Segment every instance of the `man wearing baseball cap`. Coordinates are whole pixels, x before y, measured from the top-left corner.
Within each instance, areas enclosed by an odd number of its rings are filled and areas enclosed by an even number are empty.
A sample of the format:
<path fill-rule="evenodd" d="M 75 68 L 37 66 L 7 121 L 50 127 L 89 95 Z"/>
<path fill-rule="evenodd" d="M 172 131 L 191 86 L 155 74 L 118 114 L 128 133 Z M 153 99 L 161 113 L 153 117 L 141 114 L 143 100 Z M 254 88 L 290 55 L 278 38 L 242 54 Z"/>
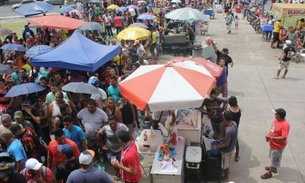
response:
<path fill-rule="evenodd" d="M 62 163 L 58 165 L 56 172 L 56 180 L 59 180 L 56 182 L 66 182 L 67 179 L 71 172 L 75 170 L 80 168 L 79 159 L 76 157 L 74 155 L 73 149 L 71 145 L 67 144 L 63 144 L 58 146 L 57 150 L 63 154 L 65 158 L 65 162 Z"/>
<path fill-rule="evenodd" d="M 277 108 L 279 109 L 273 109 L 273 113 L 275 114 L 275 119 L 267 136 L 265 136 L 266 140 L 269 144 L 270 148 L 269 154 L 271 161 L 271 166 L 266 166 L 265 169 L 267 172 L 261 176 L 261 179 L 268 179 L 272 177 L 272 173 L 277 173 L 277 168 L 280 167 L 282 156 L 283 151 L 287 144 L 287 140 L 290 128 L 290 126 L 287 120 L 285 119 L 286 115 L 286 111 L 282 108 Z"/>
<path fill-rule="evenodd" d="M 24 176 L 27 182 L 50 183 L 52 183 L 54 180 L 52 170 L 42 165 L 39 161 L 34 158 L 31 158 L 26 161 L 26 168 L 22 169 L 20 173 L 21 174 Z"/>
<path fill-rule="evenodd" d="M 81 152 L 81 153 L 79 157 L 80 169 L 75 170 L 69 175 L 66 183 L 89 183 L 93 182 L 98 183 L 98 182 L 109 183 L 114 183 L 106 173 L 101 169 L 99 169 L 95 167 L 93 167 L 93 161 L 95 154 L 96 153 L 92 150 L 88 150 Z"/>
<path fill-rule="evenodd" d="M 282 56 L 279 58 L 280 60 L 277 72 L 276 77 L 273 78 L 275 79 L 279 79 L 279 77 L 281 70 L 285 68 L 284 74 L 283 74 L 282 78 L 285 79 L 285 77 L 288 72 L 289 65 L 291 58 L 292 57 L 296 55 L 296 50 L 291 46 L 292 42 L 290 40 L 286 40 L 285 43 L 286 47 L 283 51 Z"/>

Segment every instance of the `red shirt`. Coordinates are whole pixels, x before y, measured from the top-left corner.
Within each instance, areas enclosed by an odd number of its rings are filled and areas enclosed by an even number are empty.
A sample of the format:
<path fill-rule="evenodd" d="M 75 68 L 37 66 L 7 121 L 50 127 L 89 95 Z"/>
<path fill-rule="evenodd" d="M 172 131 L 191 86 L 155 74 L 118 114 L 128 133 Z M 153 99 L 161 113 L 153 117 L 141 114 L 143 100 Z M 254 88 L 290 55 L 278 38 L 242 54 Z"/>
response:
<path fill-rule="evenodd" d="M 283 121 L 279 121 L 276 119 L 275 119 L 271 127 L 270 131 L 268 135 L 271 137 L 278 137 L 280 136 L 286 138 L 286 140 L 271 140 L 270 139 L 269 144 L 272 149 L 283 149 L 287 144 L 287 140 L 290 128 L 290 126 L 287 120 L 286 119 Z"/>
<path fill-rule="evenodd" d="M 65 160 L 65 159 L 62 153 L 57 150 L 58 146 L 59 146 L 58 142 L 56 140 L 52 140 L 49 144 L 48 155 L 50 155 L 51 154 L 53 158 L 53 162 L 54 162 L 56 168 L 61 162 L 62 164 Z M 68 144 L 71 145 L 74 151 L 74 156 L 79 158 L 80 152 L 78 148 L 78 147 L 75 142 L 67 138 L 65 139 L 66 143 L 64 144 Z"/>
<path fill-rule="evenodd" d="M 121 173 L 123 177 L 124 180 L 128 182 L 139 182 L 139 181 L 141 178 L 141 171 L 139 157 L 137 150 L 137 148 L 134 141 L 131 141 L 131 144 L 125 148 L 122 149 L 121 154 L 121 163 L 122 165 L 131 169 L 136 169 L 136 174 L 134 175 L 130 174 L 126 172 L 121 171 Z"/>
<path fill-rule="evenodd" d="M 123 21 L 121 17 L 120 16 L 116 16 L 113 21 L 114 21 L 114 27 L 123 27 Z"/>
<path fill-rule="evenodd" d="M 54 178 L 52 170 L 50 168 L 46 167 L 46 177 L 43 176 L 42 168 L 41 166 L 40 173 L 41 177 L 44 182 L 53 182 L 54 180 Z M 36 181 L 33 176 L 29 173 L 28 169 L 26 169 L 25 174 L 25 178 L 28 183 L 32 182 L 36 182 Z M 21 169 L 20 175 L 21 174 L 23 174 Z"/>

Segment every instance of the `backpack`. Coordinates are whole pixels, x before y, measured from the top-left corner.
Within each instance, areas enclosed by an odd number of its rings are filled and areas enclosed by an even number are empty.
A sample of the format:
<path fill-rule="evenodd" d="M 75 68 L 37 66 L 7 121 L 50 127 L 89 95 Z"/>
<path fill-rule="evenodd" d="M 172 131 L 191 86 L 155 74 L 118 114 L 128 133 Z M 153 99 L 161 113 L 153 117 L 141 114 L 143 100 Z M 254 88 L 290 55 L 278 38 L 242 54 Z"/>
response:
<path fill-rule="evenodd" d="M 29 157 L 34 157 L 35 155 L 33 156 L 33 153 L 37 152 L 38 156 L 45 156 L 47 155 L 48 145 L 44 142 L 42 138 L 35 133 L 30 127 L 26 127 L 25 130 L 24 134 L 21 138 L 21 143 L 22 143 L 27 156 Z"/>
<path fill-rule="evenodd" d="M 45 179 L 47 179 L 47 168 L 44 166 L 42 166 L 42 177 Z M 26 168 L 24 168 L 21 172 L 21 173 L 25 178 L 26 176 Z"/>

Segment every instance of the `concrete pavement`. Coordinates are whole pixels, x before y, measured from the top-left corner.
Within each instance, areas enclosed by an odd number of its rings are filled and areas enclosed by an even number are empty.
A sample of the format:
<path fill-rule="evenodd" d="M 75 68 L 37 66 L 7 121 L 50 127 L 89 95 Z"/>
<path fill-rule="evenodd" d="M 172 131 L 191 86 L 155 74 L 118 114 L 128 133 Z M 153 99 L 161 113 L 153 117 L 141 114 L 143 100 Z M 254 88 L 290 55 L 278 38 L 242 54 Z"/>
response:
<path fill-rule="evenodd" d="M 304 183 L 305 163 L 305 144 L 302 143 L 304 131 L 304 121 L 305 115 L 304 111 L 305 97 L 304 88 L 305 90 L 304 72 L 305 64 L 292 62 L 286 79 L 281 79 L 277 80 L 273 79 L 276 73 L 279 61 L 278 59 L 282 52 L 280 49 L 271 50 L 269 42 L 263 42 L 261 38 L 261 34 L 256 34 L 253 29 L 246 20 L 240 20 L 239 30 L 232 30 L 232 34 L 227 34 L 225 27 L 225 22 L 222 14 L 216 14 L 216 19 L 210 21 L 209 30 L 209 37 L 213 38 L 220 50 L 225 46 L 231 51 L 230 55 L 233 59 L 234 63 L 234 67 L 229 69 L 229 96 L 233 95 L 237 97 L 239 104 L 242 109 L 242 116 L 239 130 L 240 148 L 240 161 L 236 162 L 232 161 L 230 179 L 237 183 Z M 282 167 L 278 169 L 279 174 L 274 174 L 272 179 L 263 180 L 259 177 L 265 173 L 264 167 L 271 164 L 268 157 L 269 147 L 265 140 L 265 136 L 268 132 L 274 119 L 272 108 L 278 108 L 280 107 L 286 109 L 287 113 L 287 118 L 290 123 L 291 127 L 287 146 L 283 154 Z M 203 42 L 207 36 L 197 36 L 198 40 Z M 172 57 L 169 56 L 163 56 L 168 60 Z M 140 182 L 148 182 L 148 180 L 144 179 Z M 240 19 L 243 16 L 239 14 Z"/>
<path fill-rule="evenodd" d="M 242 109 L 242 116 L 239 130 L 240 148 L 240 162 L 232 162 L 230 177 L 235 183 L 288 183 L 304 183 L 305 163 L 305 146 L 302 142 L 304 131 L 304 124 L 303 120 L 305 116 L 304 109 L 305 95 L 304 91 L 305 87 L 304 74 L 305 63 L 291 63 L 287 78 L 277 80 L 273 79 L 276 73 L 279 60 L 278 59 L 282 52 L 280 49 L 271 50 L 269 42 L 263 42 L 260 34 L 256 34 L 252 28 L 246 20 L 241 20 L 238 30 L 232 30 L 232 34 L 227 34 L 225 28 L 225 23 L 222 14 L 217 14 L 215 20 L 211 20 L 209 30 L 209 36 L 213 38 L 218 44 L 219 49 L 226 47 L 233 52 L 230 54 L 234 62 L 234 67 L 229 69 L 229 95 L 235 95 L 237 98 Z M 287 110 L 287 118 L 291 126 L 288 144 L 283 154 L 282 167 L 278 169 L 279 174 L 274 174 L 272 179 L 267 180 L 263 180 L 259 177 L 265 172 L 264 167 L 271 164 L 268 155 L 269 148 L 264 138 L 270 128 L 274 115 L 271 110 L 273 107 L 277 108 L 281 107 Z M 239 14 L 240 19 L 242 14 Z"/>

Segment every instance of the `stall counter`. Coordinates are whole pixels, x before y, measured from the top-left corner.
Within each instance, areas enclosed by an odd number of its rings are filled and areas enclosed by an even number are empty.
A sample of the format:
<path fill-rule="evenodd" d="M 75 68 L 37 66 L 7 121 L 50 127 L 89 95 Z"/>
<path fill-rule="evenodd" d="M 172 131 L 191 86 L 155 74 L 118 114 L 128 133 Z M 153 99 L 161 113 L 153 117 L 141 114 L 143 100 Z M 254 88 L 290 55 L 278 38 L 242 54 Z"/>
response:
<path fill-rule="evenodd" d="M 154 183 L 164 182 L 169 183 L 177 183 L 179 182 L 184 183 L 184 160 L 185 144 L 185 140 L 179 140 L 177 145 L 176 148 L 176 155 L 174 156 L 175 160 L 176 160 L 174 164 L 176 165 L 178 171 L 176 172 L 169 173 L 167 172 L 161 172 L 160 168 L 161 168 L 160 164 L 162 162 L 158 160 L 160 146 L 158 149 L 155 155 L 155 156 L 151 171 L 152 181 Z"/>

